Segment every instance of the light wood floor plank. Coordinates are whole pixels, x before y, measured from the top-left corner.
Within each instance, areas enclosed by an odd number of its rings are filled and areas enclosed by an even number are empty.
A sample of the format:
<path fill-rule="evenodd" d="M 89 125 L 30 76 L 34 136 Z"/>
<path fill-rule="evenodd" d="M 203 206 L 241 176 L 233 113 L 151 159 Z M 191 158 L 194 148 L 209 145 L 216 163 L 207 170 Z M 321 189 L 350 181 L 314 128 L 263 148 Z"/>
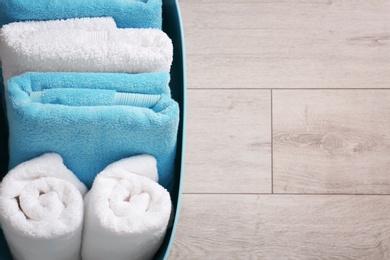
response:
<path fill-rule="evenodd" d="M 173 247 L 169 259 L 344 259 L 390 259 L 390 197 L 377 195 L 369 196 L 345 196 L 298 195 L 294 196 L 284 195 L 190 195 L 186 194 L 184 198 L 178 228 Z"/>
<path fill-rule="evenodd" d="M 356 90 L 366 88 L 390 88 L 390 0 L 284 0 L 280 1 L 264 0 L 179 0 L 183 18 L 187 53 L 188 109 L 186 160 L 184 175 L 184 192 L 179 224 L 169 259 L 390 259 L 390 195 L 330 195 L 325 193 L 372 194 L 390 194 L 390 104 L 390 90 Z M 355 90 L 274 90 L 270 101 L 270 90 L 263 89 L 351 88 Z M 271 120 L 273 120 L 273 154 L 274 175 L 271 181 Z M 275 192 L 292 194 L 246 195 L 241 193 L 270 193 L 273 181 Z M 293 195 L 296 193 L 318 193 L 313 195 Z M 270 108 L 273 102 L 273 119 Z"/>
<path fill-rule="evenodd" d="M 388 88 L 390 80 L 388 70 L 390 63 L 390 2 L 386 0 L 365 1 L 302 0 L 284 1 L 236 1 L 232 2 L 219 0 L 201 1 L 181 0 L 180 5 L 182 10 L 186 41 L 188 64 L 188 76 L 190 88 L 359 88 Z"/>
<path fill-rule="evenodd" d="M 190 90 L 188 94 L 188 108 L 186 164 L 184 183 L 184 192 L 189 193 L 271 193 L 271 99 L 269 90 Z"/>
<path fill-rule="evenodd" d="M 273 175 L 274 193 L 341 193 L 390 194 L 390 90 L 274 90 L 273 95 Z"/>

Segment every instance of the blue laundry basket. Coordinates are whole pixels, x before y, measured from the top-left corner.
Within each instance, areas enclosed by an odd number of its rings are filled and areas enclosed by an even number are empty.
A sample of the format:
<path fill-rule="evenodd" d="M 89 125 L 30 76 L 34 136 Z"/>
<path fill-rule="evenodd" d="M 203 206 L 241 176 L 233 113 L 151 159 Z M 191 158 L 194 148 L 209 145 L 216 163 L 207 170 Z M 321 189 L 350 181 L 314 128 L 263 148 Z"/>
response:
<path fill-rule="evenodd" d="M 177 151 L 175 165 L 175 180 L 173 189 L 171 195 L 174 211 L 172 225 L 168 230 L 163 243 L 153 259 L 167 259 L 171 247 L 173 242 L 175 231 L 177 226 L 180 207 L 183 174 L 184 170 L 185 133 L 186 117 L 186 79 L 184 38 L 179 8 L 177 0 L 163 0 L 163 29 L 173 41 L 174 51 L 173 63 L 171 69 L 171 80 L 170 85 L 173 98 L 179 103 L 180 109 L 180 121 L 177 144 Z M 8 129 L 5 117 L 4 97 L 1 97 L 0 114 L 0 180 L 7 173 L 8 163 Z M 6 241 L 0 229 L 0 260 L 12 260 Z M 0 81 L 2 79 L 0 74 Z"/>
<path fill-rule="evenodd" d="M 171 194 L 172 201 L 175 212 L 172 227 L 168 229 L 164 242 L 154 259 L 167 259 L 172 245 L 178 221 L 181 199 L 184 168 L 185 138 L 186 114 L 186 78 L 185 55 L 184 37 L 182 24 L 179 7 L 177 0 L 163 0 L 163 29 L 173 41 L 174 50 L 173 63 L 171 69 L 171 80 L 170 85 L 172 93 L 172 97 L 179 103 L 180 111 L 180 121 L 178 134 L 178 138 L 175 168 L 175 181 L 173 190 Z"/>

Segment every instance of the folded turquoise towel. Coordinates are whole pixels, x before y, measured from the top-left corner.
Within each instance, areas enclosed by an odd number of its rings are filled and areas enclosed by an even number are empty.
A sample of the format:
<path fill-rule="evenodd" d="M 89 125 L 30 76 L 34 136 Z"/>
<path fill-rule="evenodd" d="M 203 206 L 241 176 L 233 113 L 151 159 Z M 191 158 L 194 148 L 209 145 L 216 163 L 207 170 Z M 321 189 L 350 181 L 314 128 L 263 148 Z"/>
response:
<path fill-rule="evenodd" d="M 167 189 L 171 189 L 173 182 L 173 172 L 179 116 L 179 110 L 178 105 L 170 96 L 168 73 L 121 74 L 109 73 L 27 73 L 10 79 L 6 93 L 6 100 L 10 134 L 9 142 L 10 160 L 10 169 L 21 163 L 47 152 L 54 152 L 59 154 L 63 157 L 65 165 L 81 179 L 90 188 L 96 175 L 108 165 L 123 158 L 139 154 L 150 154 L 156 158 L 159 175 L 159 183 Z M 105 101 L 96 99 L 94 93 Z"/>
<path fill-rule="evenodd" d="M 59 1 L 47 0 L 0 0 L 0 27 L 6 24 L 14 22 L 25 21 L 51 20 L 86 17 L 100 17 L 109 16 L 113 17 L 119 28 L 156 28 L 161 29 L 162 25 L 162 0 L 63 0 Z"/>

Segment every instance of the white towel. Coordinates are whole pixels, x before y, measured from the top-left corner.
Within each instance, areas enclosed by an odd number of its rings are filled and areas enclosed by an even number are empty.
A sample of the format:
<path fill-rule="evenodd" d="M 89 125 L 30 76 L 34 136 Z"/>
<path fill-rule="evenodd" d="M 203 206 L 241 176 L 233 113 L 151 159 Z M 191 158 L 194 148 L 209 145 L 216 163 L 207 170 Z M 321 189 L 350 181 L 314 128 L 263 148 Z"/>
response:
<path fill-rule="evenodd" d="M 104 260 L 109 259 L 122 260 L 144 260 L 151 259 L 160 247 L 165 235 L 171 211 L 171 202 L 169 193 L 161 186 L 149 177 L 156 176 L 156 161 L 153 157 L 144 155 L 121 160 L 110 165 L 96 177 L 91 189 L 85 198 L 85 217 L 82 250 L 82 260 Z"/>
<path fill-rule="evenodd" d="M 111 30 L 117 28 L 115 21 L 112 17 L 100 17 L 96 18 L 76 18 L 63 20 L 41 21 L 17 22 L 7 24 L 2 27 L 3 32 L 7 35 L 13 34 L 16 35 L 22 34 L 29 31 L 54 30 L 84 30 L 88 31 Z"/>
<path fill-rule="evenodd" d="M 87 191 L 85 185 L 79 181 L 75 175 L 66 168 L 61 157 L 57 154 L 50 153 L 20 164 L 7 174 L 0 185 L 0 222 L 10 249 L 14 259 L 44 260 L 71 260 L 80 259 L 80 255 L 83 217 L 83 196 Z"/>
<path fill-rule="evenodd" d="M 44 21 L 46 29 L 37 29 L 31 30 L 31 27 L 37 28 L 35 21 L 33 25 L 26 25 L 20 22 L 4 26 L 0 32 L 0 55 L 2 62 L 4 84 L 12 77 L 28 71 L 35 72 L 120 72 L 131 73 L 154 72 L 169 72 L 173 57 L 173 47 L 171 39 L 160 29 L 138 29 L 134 28 L 128 29 L 109 28 L 105 30 L 99 29 L 94 30 L 89 26 L 82 30 L 81 19 L 74 27 L 74 19 L 67 29 L 66 20 L 54 30 L 56 26 L 49 23 L 60 23 L 56 21 Z M 105 17 L 102 23 L 109 24 Z M 93 21 L 98 24 L 98 19 Z"/>

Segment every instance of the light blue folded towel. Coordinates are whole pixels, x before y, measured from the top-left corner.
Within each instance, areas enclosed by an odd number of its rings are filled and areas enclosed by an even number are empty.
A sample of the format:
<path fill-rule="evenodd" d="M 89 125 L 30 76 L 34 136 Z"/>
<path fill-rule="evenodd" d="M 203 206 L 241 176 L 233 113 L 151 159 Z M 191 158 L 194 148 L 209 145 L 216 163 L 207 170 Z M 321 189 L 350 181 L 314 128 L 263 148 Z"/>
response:
<path fill-rule="evenodd" d="M 159 176 L 159 183 L 169 190 L 173 183 L 173 171 L 176 148 L 179 113 L 179 106 L 170 96 L 168 73 L 144 73 L 140 74 L 110 73 L 26 73 L 10 79 L 6 93 L 7 114 L 9 123 L 10 136 L 9 140 L 10 162 L 10 168 L 30 159 L 48 152 L 54 152 L 59 154 L 63 157 L 65 165 L 78 176 L 80 180 L 90 187 L 96 175 L 108 165 L 123 158 L 139 154 L 150 154 L 156 158 Z"/>
<path fill-rule="evenodd" d="M 162 25 L 162 0 L 63 0 L 59 1 L 47 0 L 0 0 L 0 27 L 9 23 L 23 21 L 33 21 L 52 20 L 73 18 L 92 17 L 100 17 L 109 16 L 113 17 L 119 28 L 156 28 L 161 29 Z"/>

